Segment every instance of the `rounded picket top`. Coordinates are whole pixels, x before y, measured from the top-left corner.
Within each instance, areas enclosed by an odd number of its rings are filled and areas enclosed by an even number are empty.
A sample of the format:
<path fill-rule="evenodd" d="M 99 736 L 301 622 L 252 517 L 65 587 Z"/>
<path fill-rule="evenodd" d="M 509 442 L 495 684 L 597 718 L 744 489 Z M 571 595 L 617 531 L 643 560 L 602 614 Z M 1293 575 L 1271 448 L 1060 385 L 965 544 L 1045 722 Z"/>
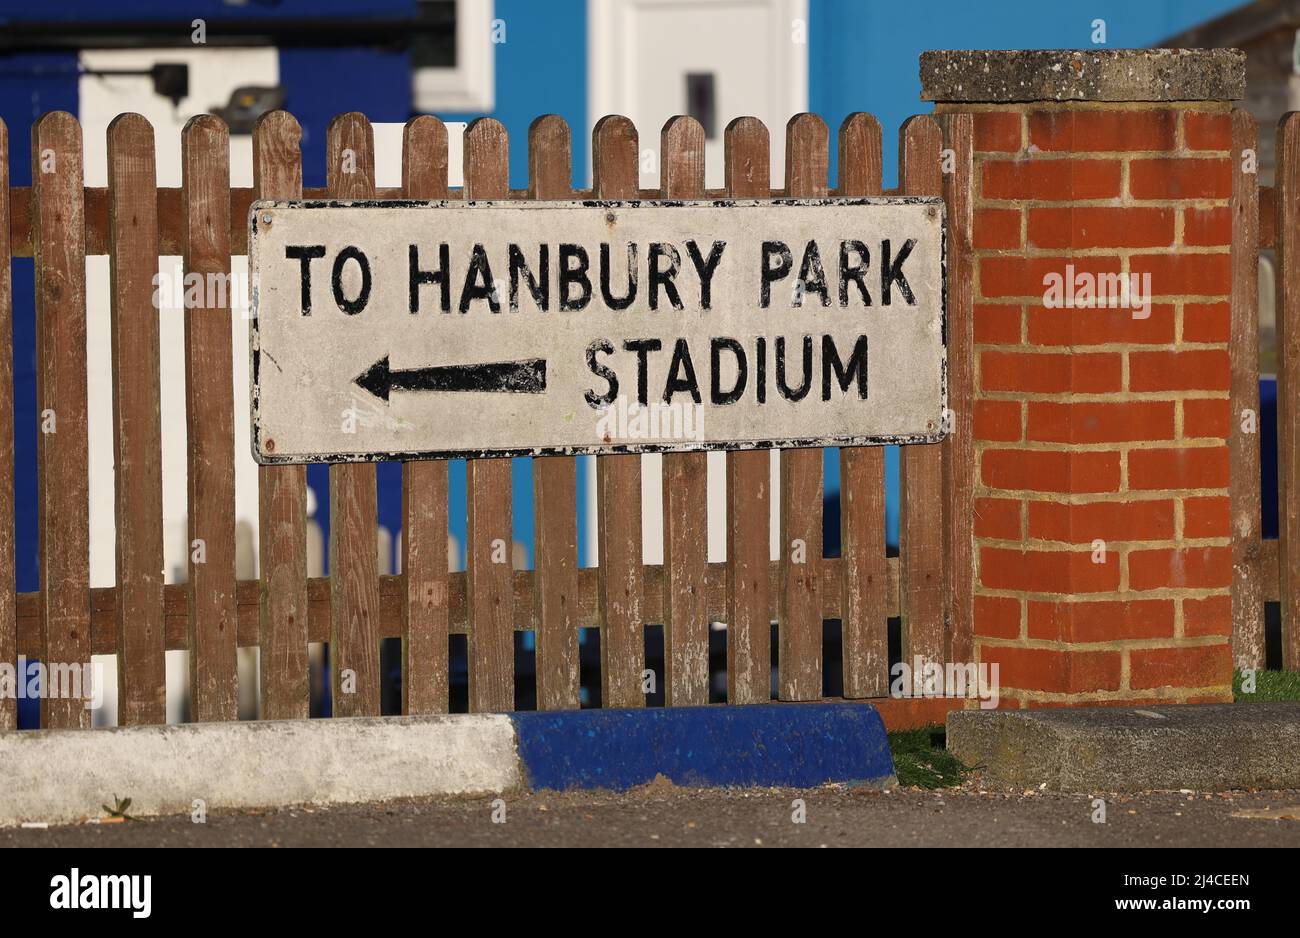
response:
<path fill-rule="evenodd" d="M 572 184 L 572 166 L 571 133 L 567 120 L 556 114 L 547 114 L 538 117 L 530 124 L 528 132 L 528 172 L 530 197 L 536 199 L 548 199 L 568 197 Z"/>
<path fill-rule="evenodd" d="M 403 127 L 402 168 L 402 187 L 406 198 L 425 199 L 445 198 L 447 194 L 449 161 L 448 148 L 448 131 L 443 121 L 432 115 L 419 115 L 409 119 Z"/>
<path fill-rule="evenodd" d="M 205 113 L 193 116 L 187 121 L 182 130 L 182 141 L 192 135 L 204 134 L 209 135 L 222 135 L 229 138 L 229 129 L 225 121 L 213 114 Z"/>
<path fill-rule="evenodd" d="M 292 139 L 300 141 L 302 132 L 300 124 L 294 115 L 285 109 L 274 109 L 259 115 L 254 122 L 253 129 L 253 137 L 255 141 L 260 135 L 269 135 L 283 139 Z"/>
<path fill-rule="evenodd" d="M 110 143 L 116 138 L 121 139 L 126 136 L 143 133 L 153 134 L 153 128 L 151 122 L 142 115 L 136 112 L 125 112 L 116 116 L 110 123 L 105 134 Z"/>
<path fill-rule="evenodd" d="M 503 199 L 509 196 L 509 142 L 507 130 L 499 120 L 489 117 L 480 117 L 469 123 L 464 135 L 463 162 L 466 199 Z"/>
<path fill-rule="evenodd" d="M 618 199 L 635 198 L 639 191 L 639 139 L 636 127 L 630 119 L 621 115 L 606 115 L 597 122 L 592 133 L 593 181 L 594 191 L 598 197 Z"/>
<path fill-rule="evenodd" d="M 882 189 L 882 130 L 878 119 L 868 112 L 854 112 L 846 117 L 840 126 L 838 144 L 838 194 L 842 196 L 870 196 L 879 195 Z"/>
<path fill-rule="evenodd" d="M 727 126 L 724 135 L 725 184 L 731 196 L 766 197 L 770 191 L 770 136 L 767 128 L 761 120 L 752 116 L 735 117 Z"/>
<path fill-rule="evenodd" d="M 828 177 L 828 159 L 829 133 L 827 125 L 821 117 L 808 111 L 791 117 L 786 126 L 785 165 L 785 178 L 788 196 L 813 198 L 824 197 L 829 192 Z"/>
<path fill-rule="evenodd" d="M 663 126 L 660 137 L 660 186 L 665 197 L 682 198 L 703 198 L 705 193 L 705 132 L 700 122 L 691 116 L 679 115 L 668 119 Z"/>

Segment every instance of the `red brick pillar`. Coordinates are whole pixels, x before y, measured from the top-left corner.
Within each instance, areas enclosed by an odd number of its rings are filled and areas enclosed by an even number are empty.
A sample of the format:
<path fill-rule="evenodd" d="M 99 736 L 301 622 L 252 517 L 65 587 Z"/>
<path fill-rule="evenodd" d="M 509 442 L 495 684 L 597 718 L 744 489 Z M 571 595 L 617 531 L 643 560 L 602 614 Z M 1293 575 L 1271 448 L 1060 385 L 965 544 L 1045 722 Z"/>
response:
<path fill-rule="evenodd" d="M 1229 342 L 1231 145 L 1230 102 L 1244 93 L 1244 55 L 1231 51 L 1118 50 L 1109 52 L 932 52 L 922 57 L 923 96 L 940 110 L 974 113 L 973 207 L 975 387 L 973 424 L 977 465 L 975 640 L 980 662 L 998 663 L 1003 706 L 1231 699 L 1231 559 L 1229 505 Z M 1125 308 L 1087 307 L 1087 283 L 1114 295 L 1120 281 L 1107 275 L 1150 275 L 1149 311 L 1130 293 Z"/>

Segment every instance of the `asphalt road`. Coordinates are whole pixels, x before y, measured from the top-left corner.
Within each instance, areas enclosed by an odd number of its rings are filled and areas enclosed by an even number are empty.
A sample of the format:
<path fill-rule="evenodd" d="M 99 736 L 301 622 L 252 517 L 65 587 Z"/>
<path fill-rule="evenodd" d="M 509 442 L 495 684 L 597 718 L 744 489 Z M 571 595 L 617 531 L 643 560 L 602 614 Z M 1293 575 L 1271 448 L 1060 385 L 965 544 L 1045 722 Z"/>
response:
<path fill-rule="evenodd" d="M 970 782 L 961 788 L 933 791 L 899 789 L 888 793 L 829 786 L 813 790 L 696 790 L 655 783 L 622 795 L 606 792 L 515 794 L 503 796 L 504 818 L 495 798 L 430 799 L 325 808 L 294 807 L 263 812 L 209 812 L 206 823 L 194 824 L 188 816 L 147 819 L 109 825 L 90 824 L 0 831 L 0 846 L 270 846 L 669 846 L 673 847 L 1150 846 L 1300 847 L 1300 791 L 1075 795 L 1033 791 L 985 791 Z M 1093 822 L 1098 796 L 1106 802 L 1106 823 Z M 796 823 L 796 798 L 804 801 L 803 823 Z"/>

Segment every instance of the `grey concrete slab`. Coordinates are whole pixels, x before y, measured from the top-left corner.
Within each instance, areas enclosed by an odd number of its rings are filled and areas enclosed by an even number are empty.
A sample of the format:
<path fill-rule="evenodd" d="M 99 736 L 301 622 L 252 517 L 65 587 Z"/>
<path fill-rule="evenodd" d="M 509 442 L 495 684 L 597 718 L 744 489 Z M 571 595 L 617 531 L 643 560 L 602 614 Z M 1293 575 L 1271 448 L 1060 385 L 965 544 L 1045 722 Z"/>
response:
<path fill-rule="evenodd" d="M 947 746 L 958 758 L 977 769 L 990 783 L 1065 791 L 1222 790 L 1252 788 L 1300 788 L 1300 702 L 1263 702 L 1259 703 L 986 711 L 954 709 L 947 717 Z"/>

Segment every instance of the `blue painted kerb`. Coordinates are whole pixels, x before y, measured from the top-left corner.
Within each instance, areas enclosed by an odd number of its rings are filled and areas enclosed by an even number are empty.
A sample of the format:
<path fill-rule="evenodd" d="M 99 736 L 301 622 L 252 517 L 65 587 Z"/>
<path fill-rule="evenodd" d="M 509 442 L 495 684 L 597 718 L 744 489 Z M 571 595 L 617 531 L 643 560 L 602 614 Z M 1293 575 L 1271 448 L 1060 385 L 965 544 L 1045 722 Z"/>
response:
<path fill-rule="evenodd" d="M 876 709 L 868 704 L 830 703 L 761 705 L 514 713 L 519 753 L 531 789 L 605 788 L 619 791 L 651 781 L 658 773 L 682 786 L 772 786 L 811 787 L 828 782 L 881 785 L 895 776 L 883 721 Z"/>

